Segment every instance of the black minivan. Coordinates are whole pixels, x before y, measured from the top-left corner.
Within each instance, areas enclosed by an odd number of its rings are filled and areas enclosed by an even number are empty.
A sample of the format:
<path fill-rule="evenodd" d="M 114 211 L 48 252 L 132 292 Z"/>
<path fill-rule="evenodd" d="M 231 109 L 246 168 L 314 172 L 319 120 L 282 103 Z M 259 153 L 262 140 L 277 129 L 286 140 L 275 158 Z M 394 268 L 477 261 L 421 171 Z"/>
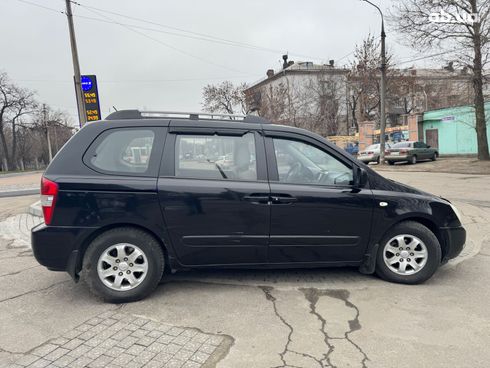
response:
<path fill-rule="evenodd" d="M 466 235 L 456 208 L 447 200 L 384 178 L 320 136 L 302 129 L 272 124 L 257 116 L 246 117 L 126 110 L 113 113 L 106 120 L 87 124 L 61 149 L 44 173 L 41 185 L 41 200 L 45 222 L 32 229 L 32 247 L 37 261 L 51 270 L 67 271 L 75 281 L 81 276 L 93 292 L 108 301 L 123 302 L 138 300 L 152 292 L 167 271 L 209 267 L 264 268 L 354 266 L 364 273 L 375 273 L 386 280 L 408 284 L 420 283 L 430 278 L 441 264 L 458 255 L 464 246 Z"/>

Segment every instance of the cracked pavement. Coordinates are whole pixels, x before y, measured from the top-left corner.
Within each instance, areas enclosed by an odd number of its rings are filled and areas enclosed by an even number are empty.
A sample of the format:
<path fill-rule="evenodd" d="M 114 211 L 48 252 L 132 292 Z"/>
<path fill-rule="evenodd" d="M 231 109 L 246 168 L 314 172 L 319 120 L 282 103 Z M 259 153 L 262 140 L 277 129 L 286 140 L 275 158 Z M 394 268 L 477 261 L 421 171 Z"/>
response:
<path fill-rule="evenodd" d="M 31 352 L 83 325 L 90 319 L 113 311 L 187 329 L 197 329 L 205 334 L 229 337 L 227 344 L 216 357 L 206 362 L 206 367 L 232 368 L 267 367 L 432 367 L 487 367 L 490 359 L 488 317 L 490 270 L 490 176 L 382 171 L 384 175 L 449 199 L 457 205 L 463 214 L 470 241 L 461 256 L 445 265 L 426 284 L 415 286 L 390 284 L 375 277 L 360 274 L 354 269 L 287 270 L 223 270 L 182 272 L 167 276 L 151 297 L 140 302 L 117 306 L 103 303 L 91 295 L 84 284 L 74 284 L 67 274 L 51 272 L 37 265 L 28 246 L 25 230 L 31 220 L 24 216 L 27 207 L 38 197 L 0 198 L 0 344 L 0 366 L 8 367 Z"/>

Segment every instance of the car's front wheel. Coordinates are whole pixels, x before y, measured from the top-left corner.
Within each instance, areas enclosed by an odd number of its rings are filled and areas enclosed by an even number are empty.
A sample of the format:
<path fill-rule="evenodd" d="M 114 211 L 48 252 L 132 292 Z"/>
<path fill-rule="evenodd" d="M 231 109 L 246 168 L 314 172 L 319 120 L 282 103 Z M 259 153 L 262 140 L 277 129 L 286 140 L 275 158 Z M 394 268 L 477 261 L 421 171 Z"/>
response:
<path fill-rule="evenodd" d="M 410 164 L 416 164 L 417 162 L 417 157 L 418 156 L 415 155 L 411 156 L 411 157 L 409 161 Z"/>
<path fill-rule="evenodd" d="M 437 238 L 430 229 L 417 222 L 407 221 L 396 225 L 387 232 L 381 241 L 377 257 L 376 273 L 383 279 L 393 282 L 408 284 L 416 284 L 424 282 L 432 276 L 440 265 L 441 259 L 441 247 Z"/>
<path fill-rule="evenodd" d="M 97 237 L 89 246 L 84 257 L 82 276 L 93 293 L 99 296 L 106 301 L 118 303 L 129 302 L 139 300 L 150 294 L 156 287 L 161 279 L 164 269 L 164 257 L 161 245 L 149 234 L 139 229 L 123 227 L 110 230 Z"/>

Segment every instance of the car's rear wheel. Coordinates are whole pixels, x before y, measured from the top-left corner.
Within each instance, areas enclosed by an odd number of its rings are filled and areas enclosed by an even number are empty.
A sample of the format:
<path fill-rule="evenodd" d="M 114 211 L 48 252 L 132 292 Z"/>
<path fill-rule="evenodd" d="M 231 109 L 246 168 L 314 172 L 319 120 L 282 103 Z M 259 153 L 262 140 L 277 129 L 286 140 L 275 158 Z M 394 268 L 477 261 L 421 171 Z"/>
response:
<path fill-rule="evenodd" d="M 414 155 L 410 157 L 409 163 L 412 164 L 416 164 L 417 162 L 417 157 L 418 156 Z"/>
<path fill-rule="evenodd" d="M 387 161 L 389 165 L 393 165 L 396 163 L 393 161 Z"/>
<path fill-rule="evenodd" d="M 408 284 L 416 284 L 424 282 L 432 276 L 440 265 L 441 257 L 441 248 L 437 238 L 430 229 L 417 222 L 407 221 L 399 224 L 395 226 L 387 232 L 381 241 L 377 257 L 376 273 L 383 279 L 393 282 Z"/>
<path fill-rule="evenodd" d="M 431 158 L 432 161 L 436 161 L 437 159 L 437 153 L 434 152 Z"/>
<path fill-rule="evenodd" d="M 138 229 L 125 227 L 110 230 L 97 237 L 89 246 L 84 257 L 82 276 L 93 293 L 97 295 L 106 301 L 118 303 L 129 302 L 139 300 L 150 294 L 156 287 L 161 279 L 164 269 L 164 256 L 160 244 L 150 234 Z"/>

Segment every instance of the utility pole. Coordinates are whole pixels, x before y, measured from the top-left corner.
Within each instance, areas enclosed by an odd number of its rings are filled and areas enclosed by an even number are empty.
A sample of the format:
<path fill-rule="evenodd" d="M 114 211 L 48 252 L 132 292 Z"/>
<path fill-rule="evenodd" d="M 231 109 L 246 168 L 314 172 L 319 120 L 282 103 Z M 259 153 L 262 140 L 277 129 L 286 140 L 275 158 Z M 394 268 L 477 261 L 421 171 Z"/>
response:
<path fill-rule="evenodd" d="M 78 107 L 78 111 L 80 126 L 83 126 L 86 122 L 86 116 L 85 107 L 81 85 L 81 76 L 78 55 L 73 19 L 71 4 L 71 0 L 66 0 L 66 13 L 68 21 L 69 31 L 74 74 L 76 95 L 77 103 Z"/>
<path fill-rule="evenodd" d="M 379 12 L 381 16 L 381 64 L 380 68 L 381 72 L 380 99 L 380 156 L 379 163 L 384 165 L 385 149 L 385 142 L 386 120 L 385 104 L 386 102 L 386 61 L 385 40 L 386 36 L 384 28 L 384 17 L 382 12 L 379 7 L 368 0 L 361 0 L 376 8 Z"/>
<path fill-rule="evenodd" d="M 43 124 L 45 128 L 46 132 L 46 135 L 48 148 L 49 164 L 52 160 L 52 152 L 50 138 L 48 123 L 47 118 L 47 113 L 46 106 L 47 105 L 43 104 Z"/>

